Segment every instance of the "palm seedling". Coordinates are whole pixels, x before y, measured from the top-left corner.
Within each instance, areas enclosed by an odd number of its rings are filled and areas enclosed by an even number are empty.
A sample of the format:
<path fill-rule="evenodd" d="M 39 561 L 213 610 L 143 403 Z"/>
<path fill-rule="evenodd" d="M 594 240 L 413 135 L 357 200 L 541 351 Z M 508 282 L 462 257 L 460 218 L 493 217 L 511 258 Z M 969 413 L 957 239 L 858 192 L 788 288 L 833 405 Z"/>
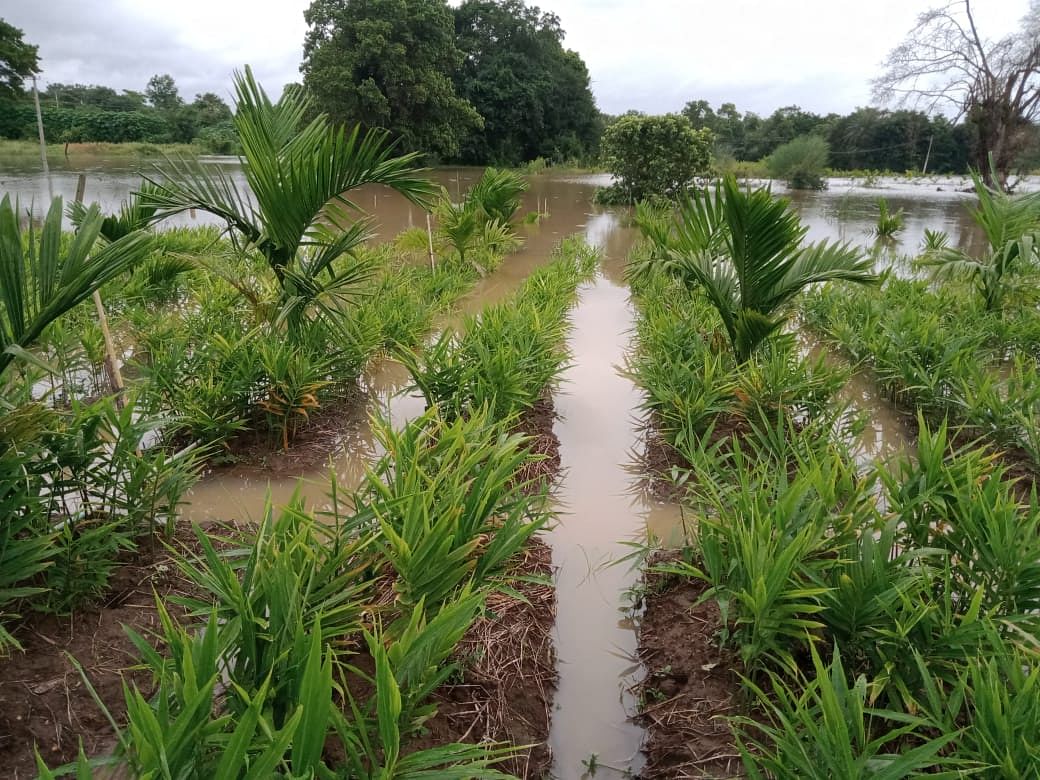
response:
<path fill-rule="evenodd" d="M 467 203 L 455 204 L 445 197 L 439 210 L 438 219 L 438 229 L 450 247 L 457 251 L 461 263 L 465 263 L 467 254 L 476 247 L 484 229 L 484 221 L 480 212 L 473 208 Z M 478 267 L 482 275 L 485 271 Z"/>
<path fill-rule="evenodd" d="M 877 237 L 881 239 L 891 239 L 904 228 L 904 217 L 902 208 L 891 213 L 886 198 L 879 198 L 877 201 L 879 212 L 874 232 Z"/>
<path fill-rule="evenodd" d="M 508 226 L 520 205 L 520 197 L 527 188 L 527 182 L 518 174 L 511 171 L 487 168 L 479 181 L 467 192 L 467 203 L 484 214 L 487 221 L 495 221 Z"/>
<path fill-rule="evenodd" d="M 115 241 L 137 230 L 145 229 L 156 214 L 157 208 L 152 197 L 159 190 L 155 185 L 145 181 L 137 192 L 121 203 L 118 212 L 105 217 L 102 221 L 100 231 L 101 236 L 108 241 Z M 73 224 L 78 227 L 82 224 L 89 209 L 80 201 L 73 201 L 68 208 L 68 214 Z"/>
<path fill-rule="evenodd" d="M 152 239 L 146 234 L 135 231 L 94 251 L 103 221 L 97 205 L 85 210 L 82 221 L 71 240 L 63 247 L 61 224 L 63 203 L 59 197 L 52 202 L 39 233 L 30 225 L 25 241 L 18 221 L 17 208 L 6 195 L 0 203 L 0 376 L 16 357 L 32 359 L 28 351 L 41 337 L 49 325 L 70 311 L 106 283 L 144 260 Z"/>
<path fill-rule="evenodd" d="M 973 171 L 972 176 L 979 203 L 971 209 L 971 216 L 986 236 L 988 246 L 982 257 L 976 258 L 959 249 L 944 247 L 925 255 L 924 263 L 933 267 L 938 278 L 967 278 L 974 283 L 988 312 L 999 309 L 1006 295 L 1014 286 L 1020 273 L 1040 261 L 1040 192 L 1014 196 L 990 189 L 979 175 Z"/>
<path fill-rule="evenodd" d="M 278 102 L 272 102 L 248 69 L 235 75 L 236 111 L 234 122 L 243 150 L 242 164 L 250 192 L 245 194 L 230 175 L 219 168 L 185 160 L 170 161 L 161 181 L 150 181 L 156 189 L 147 193 L 146 203 L 156 208 L 154 220 L 195 209 L 212 214 L 225 222 L 229 234 L 238 247 L 254 249 L 262 255 L 280 287 L 279 316 L 292 327 L 315 310 L 336 320 L 342 304 L 355 297 L 357 286 L 370 273 L 367 263 L 353 253 L 371 236 L 369 219 L 351 219 L 358 209 L 348 198 L 349 191 L 366 184 L 381 184 L 396 190 L 409 200 L 425 207 L 437 191 L 417 166 L 417 154 L 395 155 L 385 132 L 335 129 L 324 113 L 305 123 L 311 108 L 309 100 L 300 89 L 288 89 Z M 337 262 L 346 254 L 349 262 Z"/>
<path fill-rule="evenodd" d="M 869 257 L 854 247 L 824 242 L 803 246 L 808 227 L 803 226 L 787 200 L 774 198 L 767 187 L 743 191 L 733 176 L 728 176 L 711 191 L 696 191 L 680 200 L 675 218 L 668 224 L 659 218 L 647 219 L 645 209 L 637 213 L 637 223 L 652 246 L 647 264 L 662 266 L 689 287 L 700 286 L 720 316 L 738 363 L 746 362 L 760 345 L 783 327 L 789 317 L 789 304 L 808 285 L 835 280 L 869 283 L 876 280 Z"/>

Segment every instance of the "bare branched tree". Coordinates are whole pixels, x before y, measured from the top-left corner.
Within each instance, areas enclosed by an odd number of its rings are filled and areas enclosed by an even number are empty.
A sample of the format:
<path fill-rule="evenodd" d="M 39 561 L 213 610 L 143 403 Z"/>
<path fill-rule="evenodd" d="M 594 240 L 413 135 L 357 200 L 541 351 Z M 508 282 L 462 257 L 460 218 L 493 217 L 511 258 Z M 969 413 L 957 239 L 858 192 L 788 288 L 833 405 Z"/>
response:
<path fill-rule="evenodd" d="M 931 113 L 938 111 L 950 112 L 974 126 L 977 133 L 975 164 L 990 185 L 1004 186 L 1017 157 L 1033 136 L 1033 122 L 1040 118 L 1040 0 L 1033 0 L 1019 31 L 995 41 L 984 38 L 977 28 L 970 0 L 955 0 L 920 15 L 913 31 L 889 54 L 884 71 L 874 82 L 874 97 L 880 101 L 907 105 Z M 988 159 L 991 153 L 998 181 L 993 182 Z"/>

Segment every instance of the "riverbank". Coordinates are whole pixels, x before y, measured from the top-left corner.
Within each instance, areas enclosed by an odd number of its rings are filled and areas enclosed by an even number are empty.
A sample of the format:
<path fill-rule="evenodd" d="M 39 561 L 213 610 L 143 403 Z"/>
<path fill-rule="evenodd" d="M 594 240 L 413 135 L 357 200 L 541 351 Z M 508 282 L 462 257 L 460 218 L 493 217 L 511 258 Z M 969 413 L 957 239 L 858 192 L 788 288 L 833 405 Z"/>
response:
<path fill-rule="evenodd" d="M 200 147 L 190 144 L 156 144 L 141 142 L 113 143 L 96 142 L 92 143 L 48 143 L 47 148 L 48 162 L 54 164 L 76 164 L 83 165 L 98 164 L 108 161 L 128 161 L 161 159 L 165 156 L 200 156 L 206 154 Z M 12 161 L 39 162 L 39 144 L 34 141 L 0 139 L 0 167 Z"/>

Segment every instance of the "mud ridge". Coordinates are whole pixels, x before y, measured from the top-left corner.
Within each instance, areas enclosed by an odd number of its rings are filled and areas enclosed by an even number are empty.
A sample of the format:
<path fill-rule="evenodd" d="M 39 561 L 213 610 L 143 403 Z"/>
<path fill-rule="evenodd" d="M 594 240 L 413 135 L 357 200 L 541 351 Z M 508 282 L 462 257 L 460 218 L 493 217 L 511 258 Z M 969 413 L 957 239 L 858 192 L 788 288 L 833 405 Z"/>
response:
<path fill-rule="evenodd" d="M 699 602 L 708 585 L 698 581 L 650 571 L 653 566 L 674 559 L 680 554 L 657 552 L 647 561 L 643 596 L 644 610 L 639 629 L 639 656 L 648 672 L 646 678 L 635 687 L 640 705 L 637 720 L 648 732 L 643 748 L 647 761 L 640 775 L 643 780 L 694 778 L 743 778 L 741 760 L 725 716 L 735 714 L 743 700 L 738 674 L 739 660 L 719 646 L 717 636 L 720 626 L 719 609 L 713 599 Z"/>

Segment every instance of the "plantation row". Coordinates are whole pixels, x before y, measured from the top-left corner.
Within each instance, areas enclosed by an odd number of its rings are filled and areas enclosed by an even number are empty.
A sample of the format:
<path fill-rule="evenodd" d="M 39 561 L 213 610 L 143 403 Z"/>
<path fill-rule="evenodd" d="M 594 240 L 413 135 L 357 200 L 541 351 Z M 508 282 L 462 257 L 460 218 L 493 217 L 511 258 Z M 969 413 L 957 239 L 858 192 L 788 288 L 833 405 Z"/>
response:
<path fill-rule="evenodd" d="M 992 242 L 987 257 L 968 259 L 953 252 L 935 235 L 917 264 L 941 272 L 934 283 L 871 276 L 867 257 L 842 256 L 835 247 L 803 245 L 804 231 L 781 200 L 726 184 L 682 202 L 674 213 L 640 212 L 644 241 L 633 251 L 629 268 L 640 317 L 628 370 L 646 394 L 645 408 L 667 455 L 656 459 L 686 508 L 688 536 L 682 550 L 651 555 L 646 564 L 641 650 L 648 672 L 640 688 L 642 718 L 648 729 L 646 777 L 729 776 L 822 778 L 972 776 L 1003 778 L 1040 777 L 1040 611 L 1040 505 L 1035 494 L 1037 277 L 1040 198 L 1000 196 L 981 187 L 975 214 Z M 813 289 L 800 306 L 802 318 L 874 373 L 881 387 L 917 422 L 917 446 L 887 462 L 857 467 L 850 436 L 857 417 L 837 395 L 852 370 L 800 355 L 787 325 L 798 290 Z"/>

